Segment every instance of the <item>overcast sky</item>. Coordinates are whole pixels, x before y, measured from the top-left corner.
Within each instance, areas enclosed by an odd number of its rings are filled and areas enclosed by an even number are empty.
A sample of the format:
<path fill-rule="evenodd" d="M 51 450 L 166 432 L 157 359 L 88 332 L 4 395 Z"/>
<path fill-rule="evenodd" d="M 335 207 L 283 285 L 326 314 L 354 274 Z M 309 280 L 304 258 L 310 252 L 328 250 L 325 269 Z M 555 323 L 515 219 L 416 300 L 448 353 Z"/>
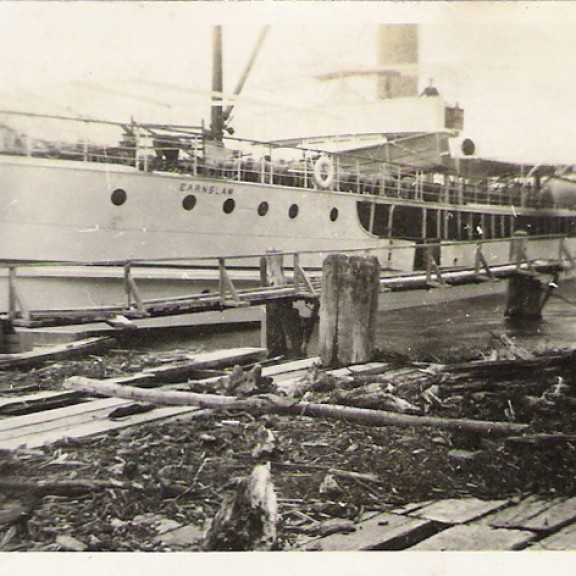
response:
<path fill-rule="evenodd" d="M 310 80 L 315 74 L 345 68 L 374 66 L 375 32 L 377 23 L 406 22 L 420 23 L 420 65 L 423 84 L 431 77 L 441 93 L 451 104 L 457 102 L 466 110 L 466 135 L 474 138 L 482 155 L 540 161 L 576 162 L 576 3 L 568 2 L 453 2 L 330 2 L 222 3 L 170 2 L 0 2 L 0 105 L 45 112 L 77 112 L 126 121 L 131 113 L 140 121 L 163 119 L 174 122 L 199 124 L 200 116 L 207 117 L 207 91 L 210 87 L 211 28 L 216 22 L 225 26 L 225 89 L 232 90 L 263 24 L 271 24 L 269 36 L 244 91 L 245 103 L 238 103 L 236 114 L 240 125 L 264 102 L 275 102 L 282 106 L 304 106 L 318 97 L 318 83 Z"/>

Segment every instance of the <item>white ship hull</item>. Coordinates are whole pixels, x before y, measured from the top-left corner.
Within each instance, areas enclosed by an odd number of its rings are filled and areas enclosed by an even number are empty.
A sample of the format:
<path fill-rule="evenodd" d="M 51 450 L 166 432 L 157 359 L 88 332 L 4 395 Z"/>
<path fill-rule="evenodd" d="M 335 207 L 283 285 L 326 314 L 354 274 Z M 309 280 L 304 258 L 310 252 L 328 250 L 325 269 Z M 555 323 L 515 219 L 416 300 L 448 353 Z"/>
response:
<path fill-rule="evenodd" d="M 270 250 L 301 253 L 300 264 L 311 272 L 318 271 L 327 251 L 374 250 L 384 269 L 409 272 L 414 269 L 418 248 L 417 242 L 392 238 L 381 238 L 368 232 L 359 219 L 358 205 L 365 197 L 348 192 L 284 186 L 161 172 L 144 172 L 129 166 L 5 155 L 0 158 L 0 259 L 6 263 L 0 272 L 0 310 L 8 309 L 8 261 L 16 265 L 20 296 L 29 309 L 80 308 L 124 303 L 126 298 L 122 266 L 30 266 L 25 263 L 52 262 L 96 263 L 146 260 L 178 260 L 192 268 L 132 268 L 134 277 L 145 300 L 215 290 L 218 284 L 217 257 L 227 257 L 226 264 L 238 288 L 260 283 L 258 255 Z M 383 305 L 393 308 L 425 304 L 501 290 L 501 283 L 464 289 L 421 291 L 383 299 Z M 455 267 L 474 267 L 476 259 L 476 243 L 442 242 L 438 264 Z M 510 239 L 483 243 L 483 255 L 490 266 L 510 261 Z M 533 258 L 549 259 L 558 256 L 559 240 L 532 240 L 528 254 Z M 457 207 L 428 203 L 428 211 L 453 210 Z M 389 198 L 370 197 L 372 203 L 400 202 Z M 576 239 L 568 239 L 565 246 L 574 254 Z M 508 214 L 512 208 L 498 206 L 492 211 Z M 462 206 L 457 209 L 469 212 L 474 209 Z"/>

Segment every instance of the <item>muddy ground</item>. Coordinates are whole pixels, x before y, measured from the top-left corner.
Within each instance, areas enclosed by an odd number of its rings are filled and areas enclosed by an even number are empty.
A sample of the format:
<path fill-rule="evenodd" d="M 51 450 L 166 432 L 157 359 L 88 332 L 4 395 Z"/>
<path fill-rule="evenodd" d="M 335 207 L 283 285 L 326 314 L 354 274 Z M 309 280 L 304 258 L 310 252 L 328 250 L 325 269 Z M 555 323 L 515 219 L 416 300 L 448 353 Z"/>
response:
<path fill-rule="evenodd" d="M 0 453 L 0 478 L 117 481 L 131 486 L 105 488 L 82 495 L 36 495 L 21 489 L 0 491 L 0 547 L 5 551 L 81 550 L 86 551 L 156 551 L 199 550 L 201 533 L 219 508 L 225 495 L 235 489 L 235 479 L 249 474 L 256 462 L 252 451 L 261 438 L 263 425 L 277 438 L 278 450 L 272 456 L 272 477 L 278 499 L 280 516 L 278 549 L 288 549 L 305 536 L 320 534 L 337 520 L 344 526 L 369 514 L 412 502 L 456 497 L 501 498 L 530 494 L 575 496 L 576 441 L 569 439 L 534 445 L 507 443 L 504 438 L 482 438 L 431 428 L 370 427 L 316 418 L 204 411 L 184 421 L 154 423 L 86 439 L 63 442 L 43 448 Z M 499 370 L 460 376 L 450 384 L 432 375 L 404 395 L 401 385 L 394 391 L 428 415 L 531 424 L 530 432 L 576 434 L 576 380 L 573 362 L 560 368 Z M 5 371 L 0 374 L 0 392 L 24 393 L 36 389 L 57 389 L 68 376 L 79 375 L 101 378 L 123 375 L 178 358 L 178 352 L 156 354 L 116 349 L 99 356 L 53 363 L 28 371 Z M 325 386 L 309 393 L 309 400 L 322 401 L 335 398 Z M 10 514 L 20 505 L 28 518 L 11 529 Z M 542 399 L 561 382 L 565 403 Z M 170 540 L 170 530 L 189 525 L 186 541 Z M 351 479 L 329 473 L 332 468 L 368 475 Z M 431 388 L 440 402 L 427 401 L 423 392 L 440 383 L 440 388 Z M 465 384 L 477 383 L 468 390 Z"/>

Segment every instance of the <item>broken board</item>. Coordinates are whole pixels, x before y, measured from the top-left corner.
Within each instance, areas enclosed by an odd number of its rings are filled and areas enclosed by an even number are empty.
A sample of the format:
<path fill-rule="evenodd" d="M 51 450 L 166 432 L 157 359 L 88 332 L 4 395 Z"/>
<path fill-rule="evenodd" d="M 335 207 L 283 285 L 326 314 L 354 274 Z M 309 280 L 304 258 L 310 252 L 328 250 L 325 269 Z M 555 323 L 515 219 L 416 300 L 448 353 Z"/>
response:
<path fill-rule="evenodd" d="M 400 550 L 406 548 L 435 533 L 438 528 L 434 522 L 427 520 L 402 516 L 388 513 L 384 513 L 355 525 L 355 532 L 347 534 L 335 534 L 319 539 L 312 540 L 303 545 L 300 549 L 307 550 L 340 551 L 375 550 Z"/>
<path fill-rule="evenodd" d="M 486 518 L 486 523 L 495 528 L 510 528 L 527 529 L 535 531 L 549 531 L 556 530 L 576 519 L 576 498 L 556 498 L 549 500 L 543 500 L 535 496 L 531 496 L 512 508 L 506 509 L 492 516 Z"/>

